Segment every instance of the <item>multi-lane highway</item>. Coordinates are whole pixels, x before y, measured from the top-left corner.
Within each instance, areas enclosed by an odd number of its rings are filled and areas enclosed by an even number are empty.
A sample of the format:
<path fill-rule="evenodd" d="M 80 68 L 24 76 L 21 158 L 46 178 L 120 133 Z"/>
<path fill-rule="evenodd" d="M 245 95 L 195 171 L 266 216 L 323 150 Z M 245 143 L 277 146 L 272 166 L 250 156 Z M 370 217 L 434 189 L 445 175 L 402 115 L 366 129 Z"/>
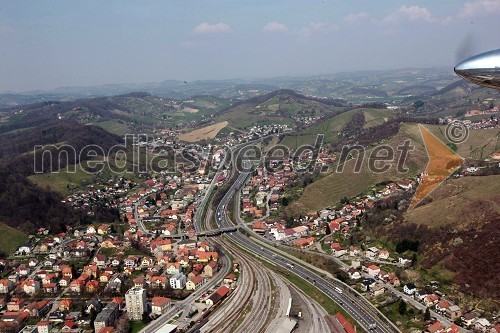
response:
<path fill-rule="evenodd" d="M 240 232 L 234 232 L 227 235 L 232 241 L 248 251 L 255 254 L 268 261 L 286 270 L 288 270 L 308 282 L 314 285 L 334 301 L 348 313 L 365 331 L 382 332 L 399 332 L 399 330 L 391 323 L 375 308 L 365 299 L 353 291 L 341 282 L 337 280 L 326 279 L 297 261 L 288 259 L 275 251 L 271 248 L 261 246 Z M 218 227 L 227 227 L 235 225 L 229 218 L 228 213 L 230 202 L 242 186 L 248 176 L 249 171 L 242 171 L 238 170 L 239 175 L 216 208 L 215 217 Z M 243 167 L 249 167 L 250 165 L 247 161 L 243 161 Z"/>

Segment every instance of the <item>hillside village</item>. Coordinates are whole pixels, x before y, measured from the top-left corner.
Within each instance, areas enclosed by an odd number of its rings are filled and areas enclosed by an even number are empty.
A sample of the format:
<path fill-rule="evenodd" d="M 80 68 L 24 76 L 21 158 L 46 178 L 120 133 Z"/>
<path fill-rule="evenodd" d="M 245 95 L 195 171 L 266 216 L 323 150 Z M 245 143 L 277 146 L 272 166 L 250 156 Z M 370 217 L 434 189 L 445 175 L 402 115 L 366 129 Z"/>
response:
<path fill-rule="evenodd" d="M 88 209 L 104 204 L 117 210 L 120 216 L 120 223 L 104 223 L 72 228 L 68 226 L 66 231 L 53 236 L 49 229 L 43 228 L 8 258 L 0 260 L 0 294 L 2 298 L 0 329 L 5 332 L 99 332 L 126 331 L 130 321 L 148 321 L 169 312 L 176 303 L 195 293 L 198 305 L 189 316 L 196 318 L 217 305 L 237 287 L 239 272 L 236 263 L 222 283 L 196 295 L 224 266 L 221 249 L 206 239 L 198 238 L 195 220 L 199 203 L 213 187 L 221 186 L 230 175 L 224 166 L 225 150 L 221 144 L 188 146 L 201 163 L 197 170 L 181 169 L 174 173 L 164 172 L 139 182 L 124 177 L 108 180 L 96 186 L 68 195 L 64 201 L 76 208 Z M 283 220 L 282 210 L 288 203 L 287 190 L 296 183 L 311 162 L 311 154 L 303 154 L 296 160 L 271 161 L 266 167 L 260 166 L 249 176 L 239 195 L 240 216 L 252 231 L 269 241 L 302 251 L 309 251 L 333 259 L 345 273 L 346 281 L 377 306 L 405 301 L 413 310 L 415 326 L 422 327 L 429 333 L 459 332 L 458 325 L 481 332 L 500 332 L 500 328 L 491 315 L 469 310 L 450 299 L 438 284 L 420 285 L 418 281 L 403 283 L 395 268 L 412 267 L 414 259 L 410 251 L 396 252 L 362 239 L 354 246 L 349 240 L 353 231 L 362 227 L 362 216 L 386 198 L 412 193 L 418 184 L 419 178 L 385 182 L 371 189 L 371 194 L 343 200 L 339 205 L 288 221 Z M 290 129 L 284 125 L 254 126 L 245 134 L 229 134 L 229 146 L 242 143 Z M 142 142 L 141 146 L 152 151 L 159 145 L 168 145 L 178 152 L 187 147 L 176 139 L 177 131 L 162 130 L 153 142 Z M 315 162 L 317 167 L 334 165 L 336 154 L 322 149 Z M 470 128 L 484 128 L 498 125 L 496 118 L 490 118 L 494 123 Z"/>

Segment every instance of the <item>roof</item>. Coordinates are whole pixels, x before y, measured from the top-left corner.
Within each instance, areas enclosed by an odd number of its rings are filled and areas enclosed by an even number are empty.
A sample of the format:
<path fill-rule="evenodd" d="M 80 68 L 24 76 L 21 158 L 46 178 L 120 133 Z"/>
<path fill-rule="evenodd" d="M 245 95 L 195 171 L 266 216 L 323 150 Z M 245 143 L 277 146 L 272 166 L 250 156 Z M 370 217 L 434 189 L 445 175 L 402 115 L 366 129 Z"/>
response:
<path fill-rule="evenodd" d="M 162 307 L 170 302 L 172 300 L 169 298 L 164 297 L 156 296 L 152 298 L 152 306 L 157 306 Z"/>
<path fill-rule="evenodd" d="M 445 328 L 444 327 L 441 323 L 442 322 L 437 321 L 435 322 L 427 328 L 428 331 L 432 333 L 439 331 Z"/>

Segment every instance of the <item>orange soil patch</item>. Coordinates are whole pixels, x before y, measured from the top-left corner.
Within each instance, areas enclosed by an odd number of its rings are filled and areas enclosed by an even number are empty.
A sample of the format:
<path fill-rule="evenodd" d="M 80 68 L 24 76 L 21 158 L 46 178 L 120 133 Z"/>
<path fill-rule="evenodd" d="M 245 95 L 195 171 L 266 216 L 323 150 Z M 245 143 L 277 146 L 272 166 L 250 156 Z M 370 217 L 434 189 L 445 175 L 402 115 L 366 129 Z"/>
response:
<path fill-rule="evenodd" d="M 191 142 L 197 142 L 203 140 L 209 140 L 215 138 L 219 131 L 228 125 L 228 121 L 223 121 L 225 122 L 220 122 L 213 125 L 208 126 L 186 133 L 179 135 L 179 139 L 184 141 Z"/>
<path fill-rule="evenodd" d="M 464 159 L 451 150 L 449 147 L 423 126 L 419 125 L 421 134 L 424 140 L 425 145 L 429 160 L 428 164 L 423 177 L 415 194 L 409 207 L 411 209 L 413 208 L 428 195 L 458 168 L 462 165 Z"/>

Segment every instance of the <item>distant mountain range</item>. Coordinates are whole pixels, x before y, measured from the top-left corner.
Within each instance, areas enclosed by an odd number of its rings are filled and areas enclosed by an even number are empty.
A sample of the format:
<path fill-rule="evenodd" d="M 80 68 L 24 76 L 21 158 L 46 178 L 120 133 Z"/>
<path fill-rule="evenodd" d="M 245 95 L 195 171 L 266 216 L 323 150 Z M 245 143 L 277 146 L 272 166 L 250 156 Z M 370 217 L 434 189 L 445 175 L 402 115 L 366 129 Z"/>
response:
<path fill-rule="evenodd" d="M 280 89 L 291 89 L 305 95 L 326 98 L 340 98 L 350 100 L 381 98 L 387 98 L 399 96 L 402 89 L 417 86 L 421 89 L 408 90 L 411 92 L 424 92 L 428 94 L 430 90 L 438 90 L 458 80 L 449 68 L 433 68 L 431 69 L 407 69 L 384 71 L 372 71 L 346 72 L 329 75 L 298 77 L 282 77 L 247 80 L 243 79 L 190 81 L 168 80 L 157 83 L 131 84 L 109 84 L 85 87 L 62 87 L 48 91 L 41 90 L 18 93 L 10 92 L 0 93 L 0 108 L 22 105 L 46 101 L 72 101 L 76 99 L 117 95 L 140 91 L 160 97 L 164 97 L 182 99 L 200 95 L 209 95 L 217 97 L 242 100 L 271 92 Z"/>

